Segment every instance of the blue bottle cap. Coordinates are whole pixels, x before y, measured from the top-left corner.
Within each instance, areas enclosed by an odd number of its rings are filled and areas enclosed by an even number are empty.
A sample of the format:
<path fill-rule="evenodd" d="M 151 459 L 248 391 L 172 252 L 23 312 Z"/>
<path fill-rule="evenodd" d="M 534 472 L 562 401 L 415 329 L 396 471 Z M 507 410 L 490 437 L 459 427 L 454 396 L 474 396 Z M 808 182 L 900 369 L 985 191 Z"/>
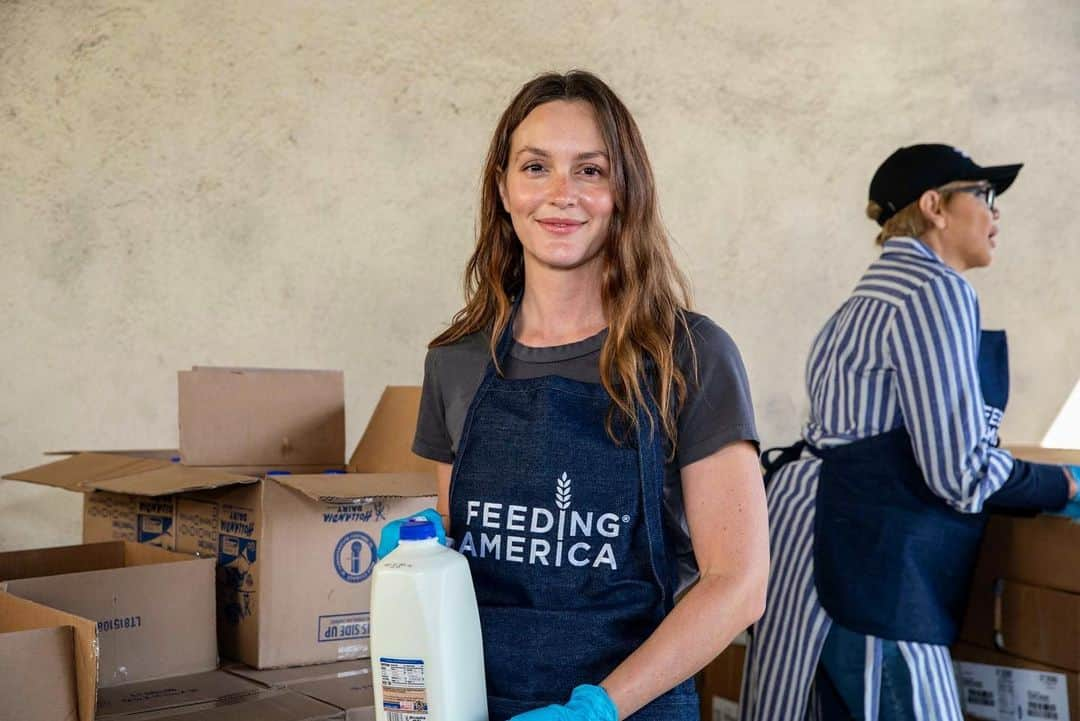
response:
<path fill-rule="evenodd" d="M 412 517 L 401 526 L 399 539 L 402 541 L 417 541 L 436 538 L 437 536 L 434 524 L 430 521 L 423 517 Z"/>

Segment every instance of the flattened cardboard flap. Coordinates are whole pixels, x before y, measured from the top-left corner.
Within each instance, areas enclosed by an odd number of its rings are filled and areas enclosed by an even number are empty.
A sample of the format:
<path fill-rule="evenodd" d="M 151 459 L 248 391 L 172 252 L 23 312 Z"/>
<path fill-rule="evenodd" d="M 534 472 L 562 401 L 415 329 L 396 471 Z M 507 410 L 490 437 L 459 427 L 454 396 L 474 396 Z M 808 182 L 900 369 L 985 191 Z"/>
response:
<path fill-rule="evenodd" d="M 172 677 L 116 686 L 101 690 L 97 710 L 100 718 L 104 719 L 114 716 L 121 717 L 125 714 L 182 707 L 194 704 L 243 698 L 256 692 L 260 688 L 253 683 L 222 671 L 209 671 L 202 673 Z"/>
<path fill-rule="evenodd" d="M 343 715 L 339 709 L 310 697 L 284 689 L 259 689 L 249 694 L 205 703 L 201 703 L 164 710 L 105 717 L 104 721 L 342 721 Z"/>
<path fill-rule="evenodd" d="M 188 467 L 165 460 L 118 455 L 112 453 L 84 452 L 61 460 L 5 475 L 4 479 L 31 482 L 83 493 L 99 490 L 147 496 L 162 496 L 186 491 L 209 489 L 243 483 L 255 483 L 258 478 L 215 469 Z"/>
<path fill-rule="evenodd" d="M 384 390 L 363 435 L 349 461 L 349 471 L 353 473 L 367 473 L 434 472 L 434 463 L 412 453 L 411 444 L 415 433 L 421 398 L 421 388 L 417 386 L 388 386 Z"/>
<path fill-rule="evenodd" d="M 199 466 L 287 465 L 340 464 L 345 453 L 344 375 L 341 371 L 216 368 L 200 367 L 179 373 L 179 441 L 181 458 L 185 464 Z"/>
<path fill-rule="evenodd" d="M 171 465 L 168 461 L 149 459 L 143 459 L 106 453 L 97 453 L 87 452 L 57 461 L 4 475 L 3 479 L 23 481 L 56 487 L 79 492 L 86 492 L 93 489 L 88 485 L 95 481 L 102 481 L 139 473 Z"/>
<path fill-rule="evenodd" d="M 435 496 L 437 492 L 436 478 L 432 473 L 349 473 L 345 474 L 272 476 L 280 484 L 294 489 L 315 501 L 334 503 L 349 503 L 371 498 L 386 497 L 414 497 Z"/>
<path fill-rule="evenodd" d="M 0 590 L 0 633 L 14 631 L 60 627 L 71 627 L 74 640 L 74 656 L 79 718 L 83 721 L 91 721 L 94 717 L 97 690 L 98 656 L 97 626 L 96 622 L 14 596 Z"/>
<path fill-rule="evenodd" d="M 204 490 L 239 484 L 248 484 L 257 482 L 259 478 L 213 469 L 189 467 L 174 463 L 170 463 L 165 466 L 143 470 L 126 475 L 105 480 L 97 480 L 86 483 L 88 489 L 146 496 L 160 496 L 196 490 Z"/>

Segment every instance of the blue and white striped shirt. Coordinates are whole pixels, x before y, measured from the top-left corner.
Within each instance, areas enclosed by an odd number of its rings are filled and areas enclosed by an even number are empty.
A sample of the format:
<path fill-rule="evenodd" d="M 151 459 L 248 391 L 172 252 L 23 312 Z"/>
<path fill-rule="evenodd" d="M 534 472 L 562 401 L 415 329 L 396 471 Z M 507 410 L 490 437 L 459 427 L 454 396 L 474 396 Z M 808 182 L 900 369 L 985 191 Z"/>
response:
<path fill-rule="evenodd" d="M 977 298 L 971 286 L 925 245 L 912 237 L 886 240 L 881 256 L 866 271 L 848 300 L 828 321 L 812 345 L 806 368 L 811 410 L 802 438 L 815 447 L 833 447 L 906 427 L 929 488 L 956 511 L 980 512 L 987 499 L 1007 481 L 1014 463 L 1010 454 L 995 447 L 1001 412 L 984 404 L 978 376 L 977 354 L 981 327 Z M 813 578 L 813 522 L 820 461 L 810 456 L 784 466 L 774 477 L 768 491 L 772 565 L 766 613 L 755 626 L 747 658 L 740 718 L 744 721 L 794 721 L 813 713 L 813 677 L 831 621 L 819 604 Z M 912 717 L 921 721 L 960 721 L 959 702 L 947 647 L 898 641 L 914 687 Z M 868 718 L 876 718 L 882 640 L 867 636 L 864 705 Z"/>
<path fill-rule="evenodd" d="M 959 512 L 980 512 L 986 499 L 1006 481 L 1014 464 L 1011 455 L 995 447 L 1001 412 L 984 404 L 979 381 L 977 361 L 981 325 L 977 298 L 970 284 L 920 241 L 908 237 L 887 240 L 881 257 L 870 266 L 845 304 L 831 317 L 812 345 L 806 370 L 811 406 L 810 420 L 804 431 L 805 441 L 819 448 L 840 445 L 905 426 L 912 439 L 915 455 L 931 490 Z"/>

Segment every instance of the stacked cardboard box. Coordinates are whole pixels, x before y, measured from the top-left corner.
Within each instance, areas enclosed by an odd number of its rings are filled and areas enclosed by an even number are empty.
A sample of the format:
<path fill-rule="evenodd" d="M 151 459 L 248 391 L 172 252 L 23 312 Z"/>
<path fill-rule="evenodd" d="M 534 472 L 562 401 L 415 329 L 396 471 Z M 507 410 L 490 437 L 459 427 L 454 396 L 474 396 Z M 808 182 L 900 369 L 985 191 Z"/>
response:
<path fill-rule="evenodd" d="M 344 715 L 345 721 L 375 721 L 374 698 L 370 665 L 367 660 L 340 662 L 320 665 L 269 670 L 257 670 L 238 664 L 227 666 L 227 671 L 271 689 L 287 689 L 310 697 L 338 708 Z"/>
<path fill-rule="evenodd" d="M 385 522 L 435 504 L 433 465 L 410 454 L 409 445 L 419 405 L 419 388 L 387 388 L 348 464 L 344 465 L 344 393 L 341 372 L 200 368 L 180 374 L 180 448 L 176 451 L 72 452 L 65 459 L 4 476 L 84 493 L 84 546 L 0 555 L 0 585 L 47 604 L 0 621 L 0 659 L 33 643 L 55 667 L 57 718 L 77 704 L 81 721 L 100 719 L 203 721 L 252 718 L 286 721 L 371 718 L 372 694 L 367 660 L 343 671 L 332 664 L 285 671 L 289 683 L 218 671 L 214 616 L 223 655 L 262 669 L 368 657 L 369 578 L 376 559 L 377 539 Z M 53 651 L 73 635 L 83 642 L 84 655 Z M 4 595 L 2 605 L 27 603 Z M 85 657 L 100 643 L 101 658 Z M 117 607 L 141 597 L 145 605 Z M 184 565 L 198 571 L 161 571 Z M 113 607 L 101 607 L 112 596 Z"/>
<path fill-rule="evenodd" d="M 217 559 L 218 625 L 222 655 L 261 669 L 368 657 L 369 582 L 381 529 L 386 521 L 434 505 L 435 484 L 432 464 L 411 454 L 409 446 L 419 406 L 418 387 L 387 387 L 344 473 L 340 456 L 330 457 L 344 447 L 343 388 L 340 373 L 235 369 L 198 369 L 180 375 L 181 458 L 219 466 L 191 466 L 160 457 L 169 452 L 80 453 L 63 460 L 10 474 L 4 478 L 46 484 L 84 493 L 84 542 L 122 538 Z M 320 441 L 327 434 L 341 439 L 341 444 Z"/>
<path fill-rule="evenodd" d="M 969 718 L 990 719 L 1038 718 L 1047 719 L 1080 719 L 1077 686 L 1080 675 L 1080 524 L 1065 518 L 1042 515 L 1031 517 L 993 516 L 989 522 L 974 574 L 972 588 L 958 643 L 953 650 L 962 705 Z M 1017 457 L 1047 463 L 1080 464 L 1080 451 L 1020 447 L 1011 449 Z"/>

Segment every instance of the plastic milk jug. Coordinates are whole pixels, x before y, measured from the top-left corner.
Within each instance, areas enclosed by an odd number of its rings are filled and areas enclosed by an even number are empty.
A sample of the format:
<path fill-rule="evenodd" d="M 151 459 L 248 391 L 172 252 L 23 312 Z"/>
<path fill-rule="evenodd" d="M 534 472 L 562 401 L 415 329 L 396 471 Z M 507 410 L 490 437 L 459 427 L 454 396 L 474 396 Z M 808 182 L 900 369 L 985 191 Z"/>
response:
<path fill-rule="evenodd" d="M 371 625 L 370 650 L 373 675 L 376 721 L 487 721 L 488 715 L 481 631 L 477 603 L 467 560 L 458 553 L 438 543 L 433 523 L 421 517 L 408 520 L 401 528 L 399 546 L 376 565 L 372 574 L 370 619 Z"/>

